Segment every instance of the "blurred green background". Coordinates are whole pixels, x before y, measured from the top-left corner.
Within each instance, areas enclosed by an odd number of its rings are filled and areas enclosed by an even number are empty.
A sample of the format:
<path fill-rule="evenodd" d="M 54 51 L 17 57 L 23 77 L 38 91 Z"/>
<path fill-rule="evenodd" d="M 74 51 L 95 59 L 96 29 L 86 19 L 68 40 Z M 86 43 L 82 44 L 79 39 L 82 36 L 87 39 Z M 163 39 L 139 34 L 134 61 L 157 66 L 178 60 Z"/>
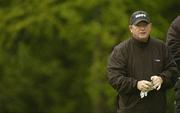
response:
<path fill-rule="evenodd" d="M 164 41 L 166 38 L 166 33 L 171 22 L 180 12 L 180 0 L 170 0 L 166 1 L 162 0 L 0 0 L 0 112 L 5 113 L 26 113 L 30 112 L 53 113 L 111 113 L 115 112 L 115 105 L 116 93 L 108 83 L 106 70 L 107 60 L 110 53 L 115 45 L 129 37 L 129 33 L 128 24 L 131 13 L 137 10 L 146 10 L 150 15 L 153 25 L 152 35 Z M 168 113 L 174 113 L 174 91 L 172 89 L 168 91 Z"/>

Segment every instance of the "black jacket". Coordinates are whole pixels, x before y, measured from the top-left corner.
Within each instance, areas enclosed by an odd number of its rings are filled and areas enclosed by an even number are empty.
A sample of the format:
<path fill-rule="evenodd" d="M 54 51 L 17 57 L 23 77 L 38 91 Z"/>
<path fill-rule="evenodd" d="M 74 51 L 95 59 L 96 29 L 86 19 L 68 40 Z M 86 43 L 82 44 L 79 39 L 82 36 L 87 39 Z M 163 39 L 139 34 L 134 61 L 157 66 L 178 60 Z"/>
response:
<path fill-rule="evenodd" d="M 166 89 L 171 87 L 174 84 L 173 77 L 177 73 L 177 69 L 175 64 L 169 55 L 168 49 L 166 47 L 164 43 L 156 39 L 150 38 L 149 39 L 147 43 L 143 43 L 138 41 L 133 38 L 129 38 L 129 39 L 121 43 L 115 47 L 110 57 L 108 64 L 108 76 L 109 82 L 112 86 L 118 93 L 117 100 L 117 112 L 120 113 L 142 113 L 140 112 L 147 113 L 165 113 L 166 109 L 166 97 L 165 93 Z M 150 80 L 150 77 L 154 75 L 157 75 L 162 77 L 163 81 L 162 88 L 158 91 L 154 90 L 149 92 L 147 97 L 140 99 L 140 92 L 137 88 L 137 81 L 140 80 Z"/>
<path fill-rule="evenodd" d="M 180 76 L 180 16 L 179 16 L 175 18 L 171 24 L 168 30 L 167 36 L 167 40 L 166 43 L 168 46 L 173 56 L 179 70 L 178 76 Z M 175 93 L 176 105 L 176 113 L 180 113 L 180 77 L 179 79 L 176 83 L 175 87 L 176 95 Z"/>
<path fill-rule="evenodd" d="M 167 36 L 167 40 L 166 42 L 171 51 L 174 58 L 177 64 L 177 65 L 179 68 L 180 70 L 180 16 L 178 16 L 171 24 L 168 31 Z"/>

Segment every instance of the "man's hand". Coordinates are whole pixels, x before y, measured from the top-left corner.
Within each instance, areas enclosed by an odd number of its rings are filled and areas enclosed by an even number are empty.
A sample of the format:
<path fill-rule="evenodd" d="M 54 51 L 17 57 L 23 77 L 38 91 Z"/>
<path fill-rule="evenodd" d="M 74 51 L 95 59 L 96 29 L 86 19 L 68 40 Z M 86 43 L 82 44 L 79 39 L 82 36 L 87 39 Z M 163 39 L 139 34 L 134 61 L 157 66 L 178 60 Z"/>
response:
<path fill-rule="evenodd" d="M 137 82 L 137 87 L 140 91 L 147 92 L 153 89 L 153 84 L 149 81 L 145 80 L 141 80 Z"/>
<path fill-rule="evenodd" d="M 161 87 L 161 85 L 163 82 L 162 78 L 159 76 L 155 76 L 157 75 L 151 77 L 151 79 L 153 84 L 153 88 L 159 90 Z"/>

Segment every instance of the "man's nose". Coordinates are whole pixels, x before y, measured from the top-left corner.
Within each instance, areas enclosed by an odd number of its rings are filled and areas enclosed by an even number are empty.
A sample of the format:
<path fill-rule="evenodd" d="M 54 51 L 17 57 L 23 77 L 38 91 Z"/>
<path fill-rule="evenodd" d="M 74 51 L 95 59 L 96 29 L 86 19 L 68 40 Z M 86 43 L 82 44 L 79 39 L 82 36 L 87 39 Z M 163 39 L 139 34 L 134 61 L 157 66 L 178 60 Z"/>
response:
<path fill-rule="evenodd" d="M 145 30 L 145 26 L 140 26 L 140 30 Z"/>

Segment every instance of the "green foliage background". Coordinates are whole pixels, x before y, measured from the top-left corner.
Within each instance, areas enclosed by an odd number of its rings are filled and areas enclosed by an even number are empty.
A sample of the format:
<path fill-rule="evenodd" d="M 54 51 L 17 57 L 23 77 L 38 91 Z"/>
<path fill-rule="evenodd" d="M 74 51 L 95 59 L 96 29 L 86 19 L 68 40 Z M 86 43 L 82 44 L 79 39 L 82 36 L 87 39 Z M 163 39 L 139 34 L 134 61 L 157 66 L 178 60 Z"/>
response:
<path fill-rule="evenodd" d="M 115 112 L 115 99 L 116 93 L 110 86 L 107 81 L 106 68 L 108 57 L 114 46 L 120 42 L 128 38 L 129 34 L 128 25 L 129 17 L 131 13 L 137 10 L 146 10 L 151 16 L 153 27 L 152 35 L 162 40 L 166 40 L 166 33 L 171 21 L 179 14 L 180 8 L 180 1 L 176 0 L 170 0 L 165 2 L 162 0 L 148 1 L 150 0 L 0 0 L 0 112 L 13 113 L 29 112 L 60 113 L 110 113 Z M 168 113 L 174 113 L 174 94 L 173 89 L 168 92 Z"/>

